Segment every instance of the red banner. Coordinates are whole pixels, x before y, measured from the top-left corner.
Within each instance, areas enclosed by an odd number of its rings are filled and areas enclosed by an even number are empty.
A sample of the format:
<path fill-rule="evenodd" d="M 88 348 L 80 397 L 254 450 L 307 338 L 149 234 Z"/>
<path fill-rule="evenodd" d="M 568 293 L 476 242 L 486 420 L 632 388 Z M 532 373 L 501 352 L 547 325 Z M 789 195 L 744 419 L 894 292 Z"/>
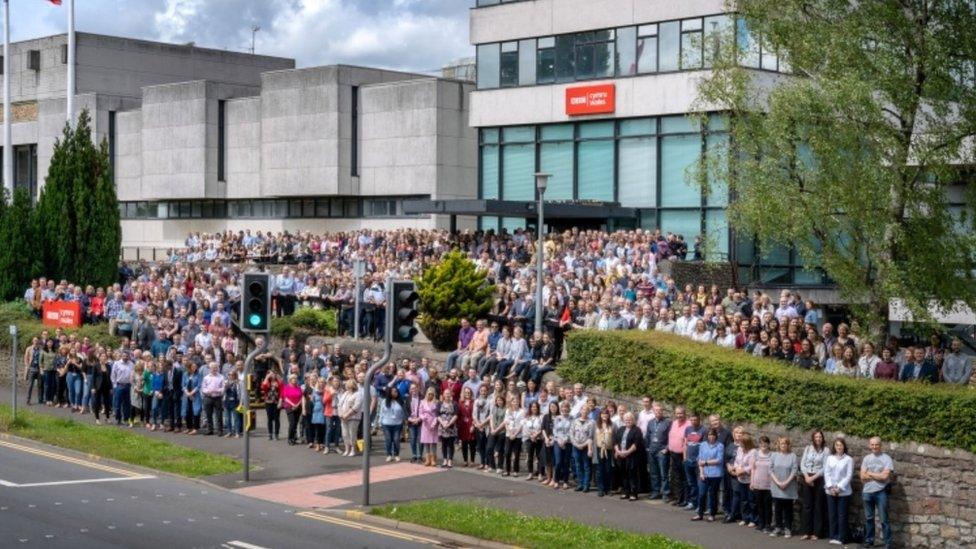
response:
<path fill-rule="evenodd" d="M 565 88 L 565 104 L 566 114 L 571 116 L 615 113 L 615 84 L 602 84 L 598 85 Z"/>
<path fill-rule="evenodd" d="M 52 301 L 48 300 L 43 303 L 42 312 L 42 321 L 44 325 L 59 327 L 74 328 L 80 327 L 82 323 L 82 315 L 80 302 Z"/>

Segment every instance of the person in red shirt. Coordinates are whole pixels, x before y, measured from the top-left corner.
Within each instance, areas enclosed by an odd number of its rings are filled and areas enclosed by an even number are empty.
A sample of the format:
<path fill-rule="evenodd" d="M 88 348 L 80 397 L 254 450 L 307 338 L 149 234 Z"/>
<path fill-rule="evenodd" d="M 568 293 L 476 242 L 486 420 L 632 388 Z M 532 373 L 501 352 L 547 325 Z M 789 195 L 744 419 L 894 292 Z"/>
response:
<path fill-rule="evenodd" d="M 90 304 L 87 313 L 89 322 L 94 323 L 101 322 L 104 318 L 105 293 L 102 288 L 98 288 L 94 297 L 90 300 Z"/>

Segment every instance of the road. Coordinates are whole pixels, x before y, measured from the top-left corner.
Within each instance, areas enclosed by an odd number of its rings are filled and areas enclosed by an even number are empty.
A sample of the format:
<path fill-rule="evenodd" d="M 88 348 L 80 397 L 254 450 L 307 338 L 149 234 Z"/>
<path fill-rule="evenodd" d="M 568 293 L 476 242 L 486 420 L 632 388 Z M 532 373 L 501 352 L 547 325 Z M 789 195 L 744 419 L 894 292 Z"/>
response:
<path fill-rule="evenodd" d="M 258 549 L 283 547 L 394 548 L 411 548 L 437 544 L 434 540 L 342 519 L 327 514 L 293 508 L 247 497 L 205 484 L 89 459 L 84 456 L 33 443 L 8 439 L 0 441 L 0 547 L 70 547 L 79 549 L 126 547 L 219 547 L 229 549 Z"/>

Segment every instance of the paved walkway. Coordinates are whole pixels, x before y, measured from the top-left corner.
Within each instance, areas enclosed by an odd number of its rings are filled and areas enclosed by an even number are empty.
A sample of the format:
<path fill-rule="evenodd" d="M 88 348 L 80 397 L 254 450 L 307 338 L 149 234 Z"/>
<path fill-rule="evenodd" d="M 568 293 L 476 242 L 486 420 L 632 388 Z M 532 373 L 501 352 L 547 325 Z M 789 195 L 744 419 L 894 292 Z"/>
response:
<path fill-rule="evenodd" d="M 557 516 L 595 525 L 611 525 L 634 531 L 651 533 L 656 532 L 712 548 L 750 549 L 756 547 L 821 546 L 781 538 L 772 538 L 738 526 L 690 522 L 691 513 L 661 503 L 648 501 L 628 502 L 615 497 L 599 498 L 596 493 L 582 494 L 557 491 L 522 479 L 507 478 L 457 467 L 449 471 L 407 463 L 385 464 L 381 456 L 382 439 L 375 437 L 371 474 L 371 503 L 376 505 L 434 498 L 480 499 L 493 506 L 539 515 Z M 348 458 L 333 454 L 324 456 L 301 446 L 288 447 L 285 441 L 269 441 L 263 434 L 263 422 L 259 413 L 259 425 L 251 439 L 252 479 L 247 485 L 239 473 L 209 477 L 204 480 L 239 493 L 291 506 L 311 508 L 354 508 L 362 501 L 361 472 L 362 457 Z M 135 428 L 133 432 L 187 446 L 240 458 L 243 453 L 243 440 L 214 437 L 178 435 Z M 63 409 L 32 406 L 30 410 L 93 423 L 93 416 L 72 414 Z M 10 388 L 1 388 L 0 402 L 10 403 Z"/>

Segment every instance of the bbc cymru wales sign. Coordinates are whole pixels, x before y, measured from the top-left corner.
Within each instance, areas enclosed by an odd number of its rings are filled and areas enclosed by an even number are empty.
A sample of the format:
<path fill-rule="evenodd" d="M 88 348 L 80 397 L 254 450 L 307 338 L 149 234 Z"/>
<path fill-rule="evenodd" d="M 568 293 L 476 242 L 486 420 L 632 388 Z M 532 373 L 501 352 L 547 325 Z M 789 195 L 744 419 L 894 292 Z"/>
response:
<path fill-rule="evenodd" d="M 607 114 L 615 112 L 615 84 L 610 84 L 575 87 L 568 87 L 565 91 L 565 103 L 566 115 L 575 116 L 597 114 Z"/>
<path fill-rule="evenodd" d="M 80 303 L 76 302 L 52 301 L 44 301 L 42 308 L 42 324 L 49 326 L 73 328 L 77 328 L 81 326 L 82 320 Z"/>

